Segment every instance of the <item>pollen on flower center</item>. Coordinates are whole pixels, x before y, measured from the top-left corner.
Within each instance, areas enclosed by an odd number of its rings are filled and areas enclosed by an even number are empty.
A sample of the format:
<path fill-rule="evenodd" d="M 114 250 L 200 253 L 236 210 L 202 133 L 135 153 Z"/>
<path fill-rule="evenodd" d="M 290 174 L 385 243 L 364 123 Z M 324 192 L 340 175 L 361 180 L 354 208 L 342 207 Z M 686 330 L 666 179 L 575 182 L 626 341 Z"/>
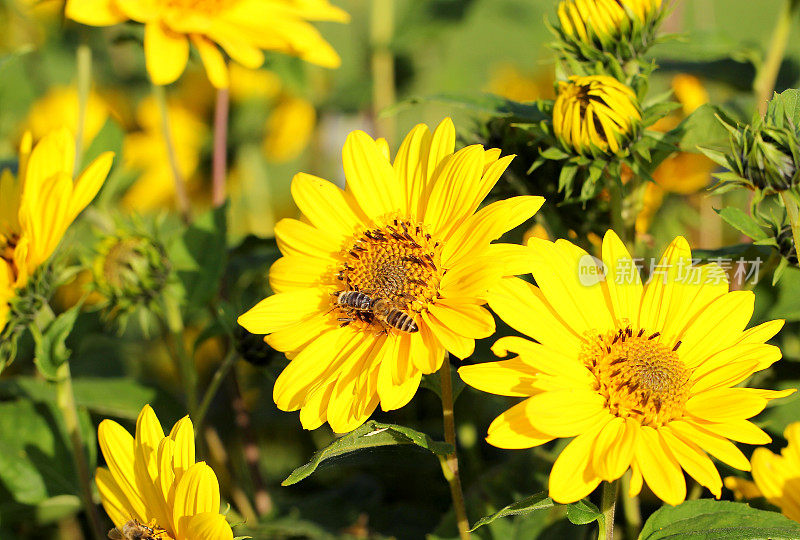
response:
<path fill-rule="evenodd" d="M 438 297 L 439 284 L 443 273 L 436 264 L 440 258 L 440 244 L 427 233 L 423 225 L 404 220 L 396 219 L 384 227 L 369 229 L 358 235 L 344 253 L 344 261 L 339 270 L 337 277 L 343 284 L 343 291 L 359 291 L 374 299 L 385 299 L 392 307 L 412 316 L 424 310 L 427 305 Z M 340 316 L 370 323 L 376 322 L 371 312 L 357 312 L 339 305 Z"/>
<path fill-rule="evenodd" d="M 613 414 L 623 418 L 629 417 L 645 425 L 656 427 L 682 415 L 689 396 L 691 373 L 680 359 L 677 351 L 680 344 L 670 345 L 663 343 L 658 332 L 649 334 L 643 329 L 636 331 L 627 328 L 595 337 L 585 345 L 581 358 L 596 377 L 596 388 L 607 400 L 607 406 Z"/>

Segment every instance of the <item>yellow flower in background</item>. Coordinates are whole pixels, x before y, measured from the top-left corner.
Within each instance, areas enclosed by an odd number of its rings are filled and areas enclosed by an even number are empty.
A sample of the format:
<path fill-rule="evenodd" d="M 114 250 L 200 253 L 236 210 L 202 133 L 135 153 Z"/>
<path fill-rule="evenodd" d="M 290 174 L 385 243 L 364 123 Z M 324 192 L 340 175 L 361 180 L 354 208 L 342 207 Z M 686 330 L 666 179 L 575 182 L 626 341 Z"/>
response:
<path fill-rule="evenodd" d="M 153 82 L 159 85 L 170 84 L 179 78 L 188 63 L 190 42 L 194 45 L 204 65 L 211 83 L 218 88 L 227 87 L 230 81 L 223 50 L 232 60 L 254 70 L 263 64 L 264 50 L 282 52 L 325 67 L 339 67 L 340 57 L 308 21 L 329 21 L 348 22 L 348 14 L 325 0 L 97 0 L 67 0 L 66 16 L 85 25 L 106 26 L 132 20 L 145 24 L 144 52 L 148 72 Z"/>
<path fill-rule="evenodd" d="M 249 69 L 235 63 L 230 65 L 230 93 L 232 101 L 245 101 L 255 99 L 271 100 L 278 96 L 283 87 L 283 83 L 279 75 L 272 71 L 264 69 Z"/>
<path fill-rule="evenodd" d="M 212 469 L 204 462 L 195 462 L 195 450 L 193 426 L 188 416 L 177 422 L 166 437 L 152 408 L 148 405 L 143 408 L 137 419 L 135 438 L 116 422 L 106 419 L 101 422 L 98 429 L 98 441 L 108 468 L 97 468 L 95 479 L 103 506 L 119 532 L 127 525 L 135 521 L 157 532 L 151 537 L 166 540 L 233 540 L 233 534 L 230 526 L 220 511 L 220 497 L 218 480 Z"/>
<path fill-rule="evenodd" d="M 161 119 L 156 101 L 151 97 L 142 101 L 137 108 L 136 118 L 141 130 L 126 135 L 123 142 L 123 150 L 126 168 L 142 172 L 136 181 L 125 194 L 122 200 L 123 207 L 129 210 L 145 212 L 174 204 L 175 184 L 163 135 Z M 178 166 L 191 195 L 194 186 L 194 176 L 199 164 L 201 150 L 207 135 L 208 128 L 198 117 L 178 103 L 170 101 L 167 106 L 172 140 Z"/>
<path fill-rule="evenodd" d="M 512 63 L 502 63 L 492 69 L 487 90 L 492 93 L 519 102 L 534 101 L 538 99 L 551 99 L 555 97 L 553 85 L 555 76 L 553 69 L 543 70 L 534 75 L 524 72 Z"/>
<path fill-rule="evenodd" d="M 701 153 L 679 152 L 663 161 L 653 173 L 653 182 L 646 185 L 642 209 L 637 217 L 635 228 L 638 234 L 646 234 L 667 193 L 686 195 L 694 193 L 706 187 L 712 179 L 712 173 L 716 167 L 715 163 Z M 681 120 L 709 101 L 709 95 L 699 78 L 686 74 L 679 74 L 672 78 L 671 84 L 673 91 L 681 106 L 680 112 L 661 119 L 649 129 L 665 132 L 675 128 Z"/>
<path fill-rule="evenodd" d="M 726 477 L 725 486 L 734 491 L 738 498 L 752 498 L 763 497 L 772 504 L 778 507 L 785 516 L 796 521 L 800 521 L 800 421 L 788 425 L 784 432 L 784 437 L 788 440 L 788 445 L 782 449 L 780 455 L 774 454 L 766 448 L 756 448 L 751 458 L 753 482 L 735 477 Z"/>
<path fill-rule="evenodd" d="M 38 140 L 47 134 L 65 126 L 73 133 L 77 133 L 79 109 L 79 100 L 77 89 L 73 86 L 58 86 L 50 89 L 48 93 L 34 103 L 31 107 L 25 123 L 25 128 L 32 133 L 34 140 Z M 109 116 L 109 107 L 105 101 L 94 92 L 90 92 L 87 103 L 82 136 L 82 144 L 85 149 L 97 135 L 106 122 Z"/>
<path fill-rule="evenodd" d="M 265 155 L 270 162 L 285 162 L 294 159 L 306 148 L 313 134 L 316 123 L 316 111 L 313 104 L 302 98 L 285 94 L 278 100 L 266 121 L 263 147 Z"/>
<path fill-rule="evenodd" d="M 417 391 L 422 375 L 439 370 L 447 351 L 462 359 L 472 355 L 475 339 L 490 336 L 495 328 L 493 316 L 483 307 L 486 290 L 504 274 L 521 246 L 489 243 L 530 218 L 544 202 L 541 197 L 513 197 L 475 211 L 508 166 L 513 156 L 500 157 L 501 150 L 472 145 L 455 152 L 455 129 L 448 118 L 432 134 L 426 125 L 417 125 L 405 138 L 392 165 L 387 144 L 358 130 L 349 135 L 342 153 L 347 186 L 344 191 L 328 181 L 302 173 L 295 176 L 291 192 L 305 220 L 283 219 L 274 227 L 282 257 L 270 268 L 270 284 L 274 293 L 239 318 L 239 323 L 254 334 L 267 334 L 267 344 L 286 353 L 291 362 L 275 383 L 273 397 L 281 411 L 300 410 L 300 421 L 306 429 L 315 429 L 327 421 L 335 432 L 349 432 L 363 423 L 380 403 L 383 410 L 394 410 L 407 404 Z"/>
<path fill-rule="evenodd" d="M 20 150 L 19 169 L 16 177 L 6 168 L 0 175 L 0 256 L 12 267 L 15 287 L 24 286 L 29 276 L 51 256 L 69 226 L 96 195 L 107 177 L 113 158 L 113 152 L 105 152 L 95 160 L 73 181 L 73 171 L 75 164 L 75 141 L 69 130 L 63 128 L 45 136 L 31 150 L 32 140 L 30 134 L 24 135 Z"/>
<path fill-rule="evenodd" d="M 598 46 L 604 50 L 620 53 L 624 57 L 633 56 L 638 49 L 645 45 L 648 39 L 643 40 L 642 36 L 648 37 L 647 32 L 660 14 L 662 0 L 563 0 L 558 4 L 557 13 L 561 30 L 566 38 L 589 47 Z"/>
<path fill-rule="evenodd" d="M 558 438 L 573 438 L 554 463 L 549 480 L 550 496 L 559 503 L 570 503 L 585 497 L 603 481 L 614 481 L 631 468 L 630 496 L 638 494 L 645 480 L 657 497 L 674 506 L 686 499 L 685 471 L 719 498 L 723 482 L 708 453 L 735 469 L 750 470 L 750 462 L 731 441 L 761 445 L 770 442 L 770 437 L 748 420 L 762 411 L 770 400 L 793 393 L 737 387 L 751 375 L 770 366 L 782 357 L 779 348 L 764 343 L 779 331 L 784 321 L 769 321 L 745 331 L 754 309 L 754 294 L 749 291 L 729 291 L 725 272 L 715 264 L 692 268 L 690 247 L 682 237 L 675 238 L 655 267 L 652 280 L 643 286 L 635 261 L 613 231 L 607 231 L 602 246 L 603 275 L 594 258 L 567 240 L 550 242 L 533 238 L 528 245 L 528 264 L 538 288 L 516 277 L 507 277 L 488 296 L 489 305 L 506 323 L 536 341 L 513 336 L 500 338 L 491 349 L 500 357 L 515 353 L 514 359 L 463 367 L 458 371 L 465 383 L 488 393 L 527 398 L 492 421 L 486 441 L 500 448 L 531 448 Z"/>
<path fill-rule="evenodd" d="M 554 133 L 566 150 L 589 156 L 626 155 L 628 144 L 636 134 L 642 118 L 637 98 L 632 89 L 609 76 L 571 76 L 568 81 L 559 81 L 558 86 L 558 96 L 554 104 L 553 115 L 553 125 Z"/>

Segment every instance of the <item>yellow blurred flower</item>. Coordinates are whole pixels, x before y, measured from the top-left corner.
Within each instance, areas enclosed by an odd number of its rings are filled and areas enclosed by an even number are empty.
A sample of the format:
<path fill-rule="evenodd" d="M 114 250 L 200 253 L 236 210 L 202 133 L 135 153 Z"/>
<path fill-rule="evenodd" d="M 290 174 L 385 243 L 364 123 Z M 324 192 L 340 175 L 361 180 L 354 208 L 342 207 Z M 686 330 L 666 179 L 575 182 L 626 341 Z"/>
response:
<path fill-rule="evenodd" d="M 312 103 L 302 98 L 285 94 L 276 103 L 266 121 L 263 148 L 268 160 L 274 162 L 285 162 L 295 158 L 305 149 L 313 134 L 316 123 L 316 110 Z"/>
<path fill-rule="evenodd" d="M 326 422 L 338 433 L 354 430 L 370 416 L 379 403 L 384 410 L 395 410 L 407 404 L 417 391 L 423 374 L 439 370 L 447 351 L 462 359 L 472 354 L 476 340 L 494 333 L 494 319 L 484 306 L 483 294 L 505 271 L 520 246 L 490 243 L 532 216 L 544 202 L 541 197 L 513 197 L 476 210 L 507 167 L 513 156 L 500 157 L 501 151 L 474 145 L 455 151 L 455 128 L 448 118 L 432 134 L 425 124 L 417 125 L 404 140 L 392 164 L 386 140 L 374 140 L 362 131 L 351 132 L 342 150 L 347 190 L 319 178 L 300 173 L 292 181 L 292 194 L 305 219 L 284 219 L 276 225 L 277 243 L 283 255 L 270 269 L 270 286 L 275 293 L 239 317 L 239 323 L 253 334 L 267 334 L 266 341 L 275 349 L 285 352 L 292 361 L 275 382 L 273 399 L 282 411 L 300 410 L 300 420 L 305 429 L 314 429 Z"/>
<path fill-rule="evenodd" d="M 153 532 L 147 537 L 162 540 L 233 540 L 233 534 L 230 526 L 220 511 L 220 496 L 218 480 L 213 470 L 204 462 L 195 462 L 195 436 L 192 423 L 188 416 L 177 422 L 166 437 L 159 421 L 151 407 L 147 404 L 137 418 L 135 438 L 113 420 L 103 420 L 98 427 L 98 443 L 109 468 L 97 468 L 95 479 L 103 506 L 120 534 L 130 527 L 145 526 Z M 117 538 L 135 538 L 121 534 Z"/>
<path fill-rule="evenodd" d="M 553 128 L 556 136 L 567 151 L 573 151 L 581 155 L 598 156 L 616 155 L 621 156 L 627 155 L 627 146 L 636 133 L 642 118 L 638 101 L 632 89 L 609 76 L 571 76 L 568 81 L 560 81 L 558 85 L 558 96 L 555 102 L 553 113 Z"/>
<path fill-rule="evenodd" d="M 25 123 L 26 130 L 30 130 L 35 141 L 47 134 L 59 128 L 66 127 L 73 133 L 78 133 L 79 100 L 77 89 L 73 86 L 58 86 L 50 89 L 47 94 L 35 102 L 31 107 Z M 109 116 L 109 106 L 96 92 L 90 92 L 87 103 L 82 136 L 82 144 L 85 149 L 95 137 L 106 122 Z"/>
<path fill-rule="evenodd" d="M 60 242 L 68 227 L 99 191 L 111 168 L 113 153 L 107 152 L 94 160 L 74 182 L 75 140 L 65 127 L 45 136 L 32 148 L 32 136 L 26 132 L 21 143 L 18 172 L 16 176 L 6 168 L 0 174 L 0 258 L 2 262 L 0 275 L 0 327 L 5 325 L 9 302 L 17 289 L 24 286 L 34 271 L 50 257 Z"/>
<path fill-rule="evenodd" d="M 552 69 L 542 70 L 536 75 L 525 73 L 519 69 L 515 64 L 505 63 L 493 67 L 488 85 L 488 91 L 497 95 L 520 102 L 534 101 L 538 99 L 551 99 L 555 97 L 554 86 L 554 79 L 555 75 Z"/>
<path fill-rule="evenodd" d="M 264 69 L 250 69 L 234 63 L 230 67 L 230 91 L 231 99 L 235 101 L 245 101 L 253 99 L 260 99 L 269 100 L 275 98 L 282 90 L 283 84 L 278 74 L 272 71 Z"/>
<path fill-rule="evenodd" d="M 778 507 L 785 516 L 796 521 L 800 521 L 800 421 L 788 425 L 784 432 L 784 437 L 788 440 L 788 445 L 782 449 L 780 455 L 775 454 L 766 448 L 757 448 L 753 453 L 751 460 L 753 482 L 735 477 L 726 477 L 725 486 L 734 491 L 737 498 L 752 498 L 763 497 L 772 504 Z"/>
<path fill-rule="evenodd" d="M 492 421 L 486 441 L 499 448 L 518 449 L 535 447 L 563 437 L 572 439 L 554 463 L 549 479 L 549 495 L 559 503 L 572 503 L 588 495 L 603 481 L 614 481 L 631 469 L 630 496 L 637 495 L 646 481 L 656 496 L 674 506 L 686 498 L 685 471 L 719 498 L 723 481 L 708 454 L 737 469 L 750 470 L 750 463 L 732 441 L 760 445 L 770 442 L 770 437 L 749 420 L 763 410 L 770 400 L 791 394 L 795 390 L 775 391 L 736 386 L 781 358 L 780 348 L 764 343 L 780 330 L 784 321 L 770 321 L 746 330 L 754 309 L 755 295 L 749 291 L 730 292 L 725 274 L 718 265 L 692 266 L 692 252 L 682 236 L 672 241 L 655 268 L 664 269 L 643 285 L 636 261 L 613 231 L 607 231 L 602 244 L 602 269 L 585 251 L 565 240 L 551 242 L 531 238 L 527 256 L 521 255 L 538 286 L 516 277 L 504 278 L 488 295 L 489 306 L 503 321 L 532 339 L 513 336 L 500 338 L 491 349 L 499 357 L 516 354 L 512 359 L 462 367 L 458 373 L 467 384 L 488 393 L 527 398 Z"/>
<path fill-rule="evenodd" d="M 248 68 L 258 68 L 264 61 L 263 50 L 276 51 L 297 56 L 309 62 L 328 67 L 339 67 L 340 57 L 308 21 L 321 20 L 347 22 L 350 18 L 344 11 L 330 4 L 327 0 L 67 0 L 66 16 L 87 25 L 106 26 L 132 20 L 145 24 L 144 50 L 148 74 L 155 84 L 164 85 L 176 81 L 185 69 L 189 56 L 190 42 L 194 45 L 204 65 L 211 83 L 219 89 L 229 86 L 228 69 L 221 48 L 230 58 Z"/>
<path fill-rule="evenodd" d="M 562 0 L 557 9 L 557 13 L 562 33 L 568 39 L 588 47 L 597 47 L 602 50 L 612 52 L 623 58 L 635 56 L 636 52 L 646 46 L 652 39 L 649 33 L 660 12 L 662 0 Z"/>
<path fill-rule="evenodd" d="M 675 193 L 685 195 L 694 193 L 708 185 L 716 165 L 709 159 L 700 153 L 679 152 L 662 162 L 653 174 L 654 183 L 648 183 L 645 189 L 642 209 L 637 217 L 635 228 L 638 234 L 646 234 L 654 217 L 661 206 L 666 193 Z M 677 74 L 671 81 L 673 91 L 681 106 L 680 111 L 658 121 L 650 129 L 664 132 L 675 128 L 683 119 L 709 100 L 709 96 L 700 79 L 689 74 Z"/>
<path fill-rule="evenodd" d="M 163 135 L 161 118 L 155 98 L 150 97 L 142 101 L 137 108 L 136 119 L 141 130 L 126 135 L 123 142 L 123 151 L 126 168 L 142 172 L 123 198 L 122 203 L 127 210 L 148 211 L 173 204 L 175 193 L 175 182 L 171 168 Z M 167 106 L 172 140 L 178 166 L 190 192 L 195 182 L 194 176 L 199 164 L 201 150 L 208 133 L 208 127 L 191 112 L 175 101 L 170 101 Z"/>

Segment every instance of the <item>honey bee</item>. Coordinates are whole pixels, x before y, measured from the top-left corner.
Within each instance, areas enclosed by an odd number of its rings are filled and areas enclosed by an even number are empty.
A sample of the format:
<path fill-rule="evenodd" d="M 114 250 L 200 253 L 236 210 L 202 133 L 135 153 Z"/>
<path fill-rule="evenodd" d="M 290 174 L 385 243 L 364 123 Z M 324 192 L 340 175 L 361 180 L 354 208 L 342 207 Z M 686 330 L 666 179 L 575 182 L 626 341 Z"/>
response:
<path fill-rule="evenodd" d="M 336 298 L 336 302 L 338 306 L 353 309 L 359 311 L 367 311 L 371 309 L 371 306 L 374 301 L 372 297 L 365 293 L 360 291 L 338 291 L 333 293 Z"/>
<path fill-rule="evenodd" d="M 121 528 L 115 527 L 108 532 L 108 538 L 114 540 L 160 540 L 165 530 L 151 527 L 143 524 L 136 519 L 132 519 L 126 523 Z"/>
<path fill-rule="evenodd" d="M 418 332 L 419 328 L 412 317 L 406 313 L 398 309 L 388 300 L 384 298 L 377 298 L 372 303 L 370 307 L 371 311 L 375 318 L 387 326 L 403 332 L 410 333 Z"/>

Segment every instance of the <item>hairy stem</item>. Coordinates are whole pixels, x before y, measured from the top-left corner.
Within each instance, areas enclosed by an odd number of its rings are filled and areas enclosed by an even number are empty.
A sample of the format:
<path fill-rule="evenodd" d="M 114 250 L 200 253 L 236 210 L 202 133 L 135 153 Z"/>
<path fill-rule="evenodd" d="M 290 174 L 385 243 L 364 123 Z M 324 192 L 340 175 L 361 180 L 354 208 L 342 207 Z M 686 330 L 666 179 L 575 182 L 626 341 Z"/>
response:
<path fill-rule="evenodd" d="M 439 457 L 443 473 L 449 485 L 458 529 L 461 540 L 466 540 L 470 538 L 469 525 L 460 478 L 456 446 L 456 437 L 454 417 L 454 405 L 449 358 L 446 354 L 443 363 L 439 370 L 440 378 L 445 441 L 453 446 L 454 452 L 444 457 Z"/>
<path fill-rule="evenodd" d="M 615 511 L 619 479 L 609 483 L 604 481 L 602 485 L 602 490 L 600 510 L 603 515 L 603 524 L 599 529 L 598 536 L 598 540 L 613 540 Z"/>
<path fill-rule="evenodd" d="M 227 152 L 227 143 L 229 112 L 229 107 L 230 101 L 228 88 L 222 88 L 217 90 L 217 96 L 215 113 L 214 130 L 213 176 L 212 197 L 212 203 L 215 208 L 222 206 L 225 202 L 226 196 Z"/>
<path fill-rule="evenodd" d="M 179 166 L 171 132 L 165 88 L 159 85 L 153 85 L 153 93 L 158 105 L 161 121 L 162 133 L 164 140 L 169 163 L 172 173 L 175 185 L 176 201 L 179 212 L 186 223 L 190 221 L 191 217 L 189 200 L 184 179 Z"/>
<path fill-rule="evenodd" d="M 797 0 L 785 0 L 784 4 L 772 33 L 772 37 L 767 54 L 754 80 L 754 90 L 759 112 L 764 115 L 767 109 L 767 105 L 773 91 L 785 53 L 791 31 L 793 15 L 798 4 Z"/>
<path fill-rule="evenodd" d="M 69 363 L 65 361 L 58 367 L 56 375 L 56 399 L 57 405 L 61 412 L 70 443 L 79 481 L 80 493 L 92 532 L 93 539 L 99 540 L 105 537 L 99 515 L 93 498 L 90 473 L 86 455 L 84 451 L 84 442 L 81 434 L 77 407 L 75 402 Z"/>

